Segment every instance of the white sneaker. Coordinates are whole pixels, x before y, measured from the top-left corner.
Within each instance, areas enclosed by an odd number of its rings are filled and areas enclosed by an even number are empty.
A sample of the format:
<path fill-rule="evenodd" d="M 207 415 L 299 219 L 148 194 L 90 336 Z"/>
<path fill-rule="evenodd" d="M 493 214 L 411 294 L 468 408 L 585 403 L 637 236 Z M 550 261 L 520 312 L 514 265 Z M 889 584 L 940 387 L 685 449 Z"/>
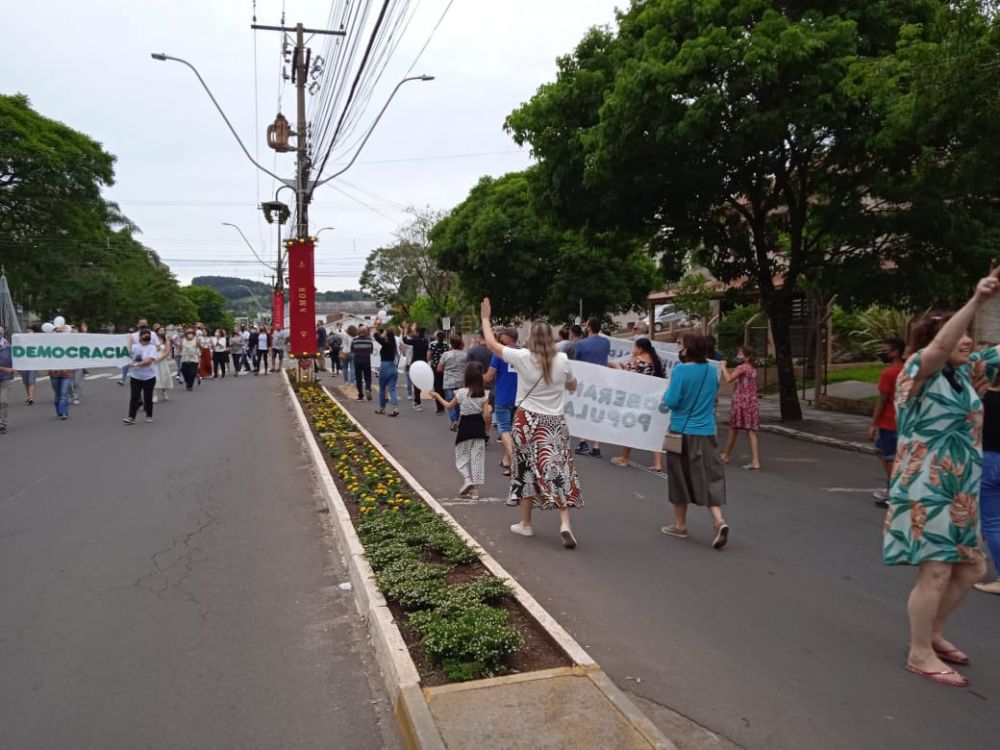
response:
<path fill-rule="evenodd" d="M 471 483 L 464 483 L 461 488 L 459 493 L 459 497 L 467 497 L 471 492 L 475 491 L 475 486 Z"/>
<path fill-rule="evenodd" d="M 155 404 L 159 402 L 159 398 L 158 396 L 154 396 L 153 399 L 153 403 Z"/>
<path fill-rule="evenodd" d="M 573 549 L 577 547 L 577 542 L 571 530 L 568 526 L 561 526 L 560 533 L 561 537 L 566 548 Z"/>
<path fill-rule="evenodd" d="M 72 402 L 73 405 L 80 405 L 81 401 L 78 399 L 74 399 Z"/>
<path fill-rule="evenodd" d="M 510 531 L 516 534 L 527 537 L 534 537 L 534 531 L 532 527 L 527 527 L 523 526 L 521 522 L 519 522 L 510 526 Z"/>

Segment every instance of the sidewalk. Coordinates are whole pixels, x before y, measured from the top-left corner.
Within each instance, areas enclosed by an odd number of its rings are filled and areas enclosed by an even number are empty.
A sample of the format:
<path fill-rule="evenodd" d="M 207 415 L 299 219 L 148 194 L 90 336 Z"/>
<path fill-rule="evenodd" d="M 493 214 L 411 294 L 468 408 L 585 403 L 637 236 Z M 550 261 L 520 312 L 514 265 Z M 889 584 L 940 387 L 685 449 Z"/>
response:
<path fill-rule="evenodd" d="M 873 449 L 868 437 L 868 431 L 871 421 L 868 417 L 825 410 L 815 408 L 802 401 L 801 405 L 803 417 L 802 421 L 782 423 L 780 415 L 780 406 L 777 394 L 760 398 L 761 431 L 862 453 L 872 453 Z M 717 412 L 720 428 L 728 422 L 730 407 L 730 397 L 720 397 Z"/>

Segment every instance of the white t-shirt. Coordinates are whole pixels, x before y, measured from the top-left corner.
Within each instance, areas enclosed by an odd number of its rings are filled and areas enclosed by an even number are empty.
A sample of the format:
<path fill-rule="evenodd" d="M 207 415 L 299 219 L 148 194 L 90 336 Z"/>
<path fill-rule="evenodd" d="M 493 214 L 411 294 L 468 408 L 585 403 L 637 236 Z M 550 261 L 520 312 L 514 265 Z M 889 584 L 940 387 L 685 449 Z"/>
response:
<path fill-rule="evenodd" d="M 130 377 L 137 380 L 149 380 L 155 378 L 157 373 L 156 359 L 158 357 L 156 344 L 151 343 L 149 344 L 134 344 L 131 349 L 133 362 L 146 360 L 152 358 L 153 363 L 140 367 L 131 367 L 129 370 Z"/>
<path fill-rule="evenodd" d="M 564 384 L 573 378 L 568 357 L 562 352 L 557 353 L 552 363 L 551 374 L 552 383 L 546 383 L 542 375 L 542 369 L 535 363 L 531 350 L 503 347 L 503 358 L 511 370 L 517 372 L 517 401 L 523 409 L 540 414 L 562 416 L 564 411 L 566 392 Z"/>
<path fill-rule="evenodd" d="M 268 348 L 268 334 L 262 330 L 259 334 L 258 343 L 258 351 L 265 352 Z"/>
<path fill-rule="evenodd" d="M 228 345 L 227 339 L 224 335 L 220 337 L 213 337 L 212 341 L 213 343 L 213 351 L 219 353 L 227 351 Z"/>

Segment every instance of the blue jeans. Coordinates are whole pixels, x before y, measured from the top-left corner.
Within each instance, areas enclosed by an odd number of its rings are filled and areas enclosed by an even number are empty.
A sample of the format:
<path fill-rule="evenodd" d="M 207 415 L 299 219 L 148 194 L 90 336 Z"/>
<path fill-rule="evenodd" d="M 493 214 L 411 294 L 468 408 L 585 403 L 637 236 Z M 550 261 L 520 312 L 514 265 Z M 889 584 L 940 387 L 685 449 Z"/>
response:
<path fill-rule="evenodd" d="M 449 417 L 452 423 L 456 423 L 460 421 L 460 408 L 456 406 L 448 410 Z M 446 388 L 444 391 L 444 398 L 447 403 L 453 400 L 457 389 L 450 389 Z"/>
<path fill-rule="evenodd" d="M 394 409 L 398 407 L 396 388 L 396 384 L 398 376 L 398 371 L 396 365 L 392 362 L 381 362 L 379 369 L 379 409 L 385 410 L 387 403 L 387 392 L 392 405 Z"/>
<path fill-rule="evenodd" d="M 342 372 L 345 382 L 349 383 L 354 380 L 353 373 L 353 356 L 349 354 L 346 360 L 342 360 Z"/>
<path fill-rule="evenodd" d="M 51 376 L 50 380 L 55 396 L 55 408 L 57 416 L 68 416 L 69 412 L 69 393 L 72 381 L 71 377 L 59 377 Z"/>
<path fill-rule="evenodd" d="M 1000 575 L 1000 550 L 1000 452 L 984 451 L 983 460 L 980 500 L 980 513 L 983 535 L 995 568 Z"/>

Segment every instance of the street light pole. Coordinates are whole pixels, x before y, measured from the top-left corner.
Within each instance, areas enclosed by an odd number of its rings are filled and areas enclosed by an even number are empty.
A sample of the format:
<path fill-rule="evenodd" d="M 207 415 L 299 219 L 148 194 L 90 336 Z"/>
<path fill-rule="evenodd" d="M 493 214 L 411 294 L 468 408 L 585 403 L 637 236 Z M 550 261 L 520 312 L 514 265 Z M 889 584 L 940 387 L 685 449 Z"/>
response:
<path fill-rule="evenodd" d="M 239 226 L 229 222 L 222 222 L 222 225 L 231 227 L 237 230 L 250 250 L 259 263 L 269 270 L 273 272 L 274 270 L 271 266 L 264 262 L 257 253 Z"/>
<path fill-rule="evenodd" d="M 400 88 L 406 83 L 412 81 L 432 81 L 436 77 L 428 75 L 421 75 L 404 78 L 398 82 L 373 122 L 349 163 L 342 169 L 325 179 L 316 181 L 309 192 L 310 197 L 315 188 L 328 182 L 341 175 L 351 168 L 357 159 L 384 113 Z M 317 177 L 321 174 L 330 152 L 329 150 L 320 167 Z"/>

